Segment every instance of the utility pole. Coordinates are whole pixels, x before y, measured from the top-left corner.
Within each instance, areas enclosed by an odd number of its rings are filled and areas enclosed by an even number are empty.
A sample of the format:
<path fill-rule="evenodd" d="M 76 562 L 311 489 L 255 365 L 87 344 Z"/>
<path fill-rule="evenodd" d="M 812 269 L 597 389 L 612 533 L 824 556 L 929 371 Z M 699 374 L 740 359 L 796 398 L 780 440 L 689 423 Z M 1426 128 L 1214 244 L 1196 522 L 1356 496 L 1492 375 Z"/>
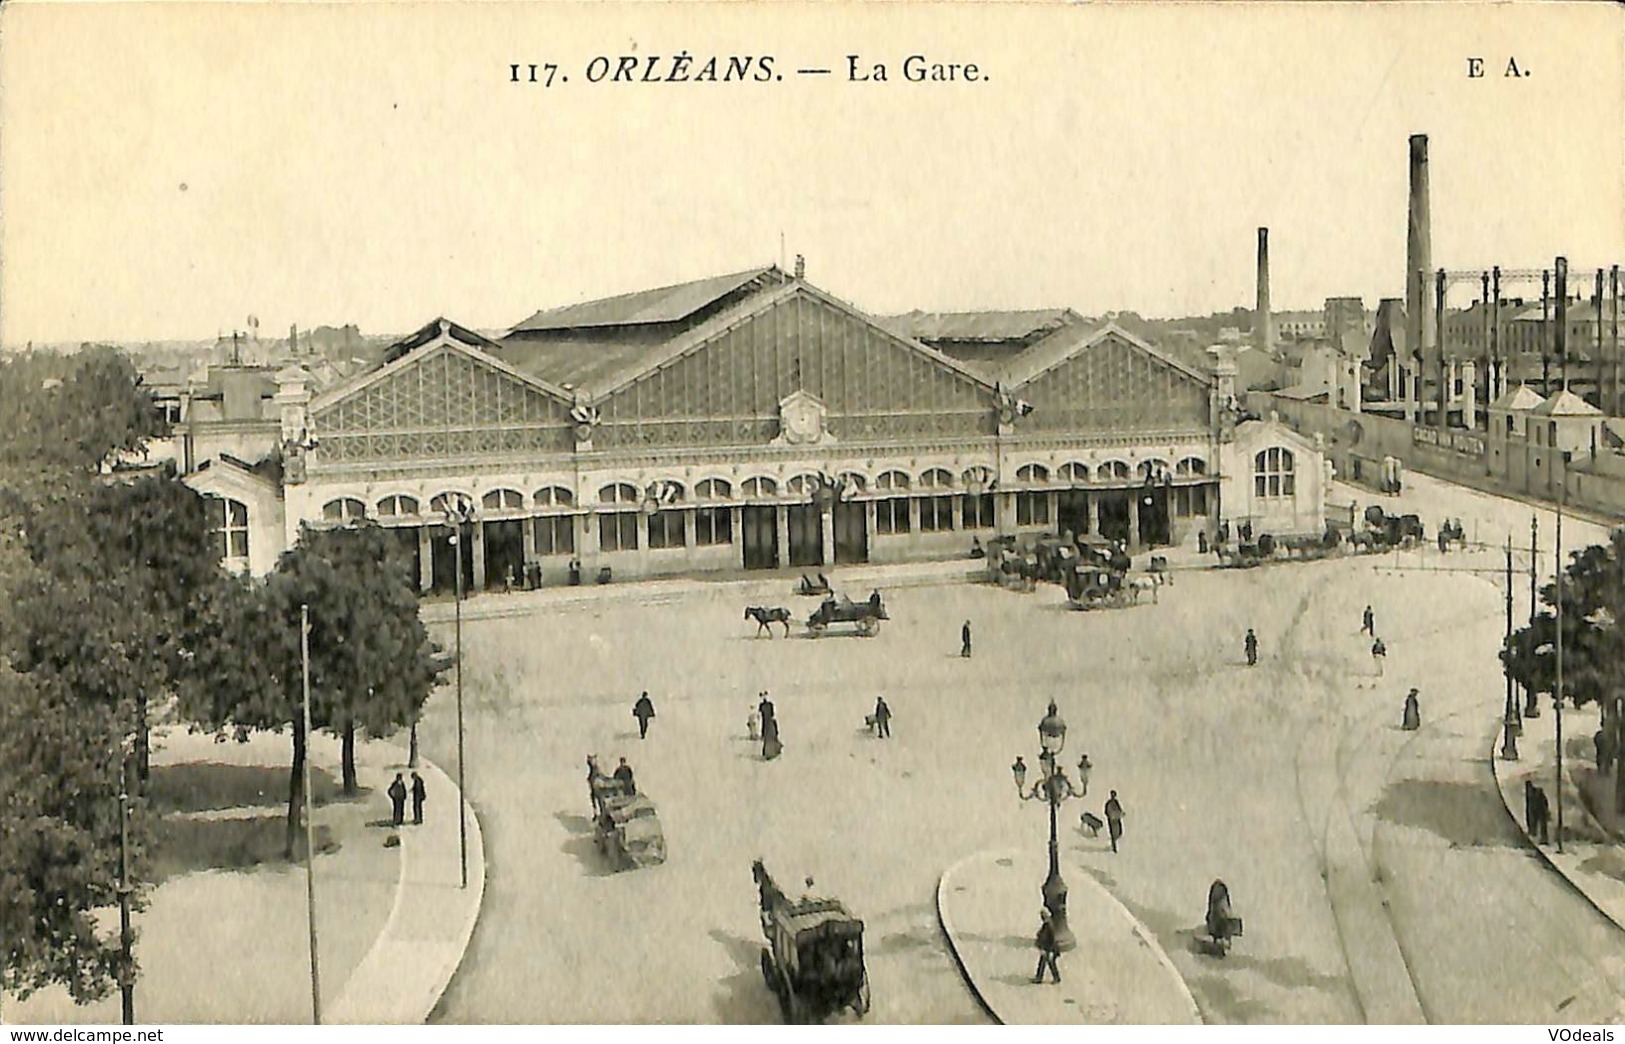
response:
<path fill-rule="evenodd" d="M 1531 520 L 1530 604 L 1530 624 L 1534 624 L 1538 608 L 1538 516 L 1532 513 Z M 1524 718 L 1534 718 L 1539 716 L 1538 697 L 1533 686 L 1525 693 L 1525 705 L 1523 714 Z"/>
<path fill-rule="evenodd" d="M 313 797 L 311 786 L 311 700 L 308 638 L 310 629 L 308 604 L 301 604 L 301 646 L 303 702 L 302 706 L 305 753 L 303 773 L 305 827 L 306 837 L 307 907 L 313 1026 L 322 1024 L 321 1013 L 316 903 L 313 863 L 314 854 Z"/>
<path fill-rule="evenodd" d="M 1503 716 L 1504 734 L 1501 756 L 1504 760 L 1518 760 L 1517 734 L 1521 727 L 1514 683 L 1511 670 L 1507 669 L 1505 673 L 1505 699 Z M 1506 542 L 1505 555 L 1505 637 L 1504 646 L 1510 654 L 1511 648 L 1510 644 L 1513 628 L 1513 590 L 1512 539 L 1509 531 Z"/>
<path fill-rule="evenodd" d="M 1557 505 L 1555 543 L 1556 605 L 1555 611 L 1556 625 L 1556 662 L 1554 704 L 1556 744 L 1556 816 L 1557 848 L 1559 853 L 1563 853 L 1563 745 L 1562 716 L 1564 693 L 1563 662 L 1563 582 L 1562 527 L 1565 484 L 1560 487 Z"/>
<path fill-rule="evenodd" d="M 133 938 L 131 915 L 132 888 L 130 881 L 128 840 L 128 813 L 129 809 L 128 778 L 129 756 L 122 748 L 120 754 L 120 789 L 119 800 L 120 822 L 120 867 L 117 891 L 119 899 L 121 934 L 121 958 L 118 976 L 121 994 L 122 1024 L 135 1025 L 134 1003 Z"/>

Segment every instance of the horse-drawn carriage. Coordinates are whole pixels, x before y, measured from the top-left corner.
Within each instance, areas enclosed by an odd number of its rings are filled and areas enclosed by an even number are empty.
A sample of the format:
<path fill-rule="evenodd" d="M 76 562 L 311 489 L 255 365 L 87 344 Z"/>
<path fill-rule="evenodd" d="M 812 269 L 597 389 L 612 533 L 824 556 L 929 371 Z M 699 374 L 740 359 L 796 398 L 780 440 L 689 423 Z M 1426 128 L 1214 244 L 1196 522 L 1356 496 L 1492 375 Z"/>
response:
<path fill-rule="evenodd" d="M 989 540 L 986 553 L 986 564 L 988 581 L 1009 590 L 1030 593 L 1035 589 L 1037 577 L 1037 561 L 1035 555 L 1019 546 L 1014 536 L 1001 536 Z"/>
<path fill-rule="evenodd" d="M 1380 505 L 1369 505 L 1364 514 L 1366 529 L 1350 538 L 1356 547 L 1362 550 L 1380 550 L 1398 547 L 1408 549 L 1417 545 L 1425 539 L 1425 528 L 1418 515 L 1410 514 L 1402 516 L 1387 514 Z"/>
<path fill-rule="evenodd" d="M 832 595 L 826 598 L 807 620 L 807 630 L 812 637 L 819 637 L 834 623 L 853 623 L 859 635 L 869 637 L 879 633 L 882 620 L 890 619 L 877 592 L 866 601 L 856 602 L 844 596 L 838 598 Z"/>
<path fill-rule="evenodd" d="M 594 829 L 596 846 L 616 870 L 646 867 L 664 862 L 666 854 L 665 841 L 655 806 L 647 796 L 636 793 L 631 781 L 603 775 L 593 760 L 589 759 L 592 772 L 589 783 L 594 811 Z"/>
<path fill-rule="evenodd" d="M 852 915 L 839 900 L 820 898 L 789 899 L 774 882 L 760 859 L 753 863 L 753 872 L 759 890 L 760 922 L 768 945 L 761 950 L 761 968 L 766 986 L 776 994 L 784 1020 L 790 1024 L 818 1022 L 847 1006 L 860 1018 L 869 1010 L 871 999 L 863 952 L 863 922 Z"/>
<path fill-rule="evenodd" d="M 1120 608 L 1130 604 L 1134 597 L 1134 592 L 1126 581 L 1126 574 L 1113 569 L 1077 564 L 1065 575 L 1065 584 L 1069 605 L 1074 608 L 1084 609 L 1105 608 Z"/>

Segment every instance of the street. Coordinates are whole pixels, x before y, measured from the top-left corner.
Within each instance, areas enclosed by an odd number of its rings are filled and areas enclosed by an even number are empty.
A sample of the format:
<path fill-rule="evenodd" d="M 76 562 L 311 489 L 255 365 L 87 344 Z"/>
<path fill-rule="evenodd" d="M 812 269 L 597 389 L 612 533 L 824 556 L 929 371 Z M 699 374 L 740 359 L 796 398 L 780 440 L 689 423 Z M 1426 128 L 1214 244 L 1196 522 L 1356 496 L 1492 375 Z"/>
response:
<path fill-rule="evenodd" d="M 1018 802 L 1008 766 L 1017 754 L 1037 765 L 1036 724 L 1053 698 L 1069 725 L 1064 764 L 1087 752 L 1095 766 L 1088 796 L 1061 809 L 1065 874 L 1092 874 L 1156 933 L 1211 1023 L 1593 1022 L 1617 1017 L 1625 990 L 1617 929 L 1529 853 L 1497 797 L 1487 759 L 1505 693 L 1497 659 L 1505 609 L 1493 575 L 1504 561 L 1499 550 L 1354 558 L 1244 570 L 1181 572 L 1153 605 L 1086 613 L 1067 611 L 1060 589 L 1044 585 L 1028 596 L 970 584 L 882 591 L 891 618 L 876 638 L 800 635 L 814 600 L 790 596 L 788 583 L 699 587 L 687 594 L 464 624 L 469 795 L 485 829 L 489 887 L 473 943 L 436 1016 L 441 1022 L 773 1022 L 779 1014 L 757 966 L 761 940 L 750 862 L 759 856 L 790 892 L 807 876 L 863 917 L 876 1023 L 984 1022 L 938 931 L 933 896 L 939 873 L 966 854 L 990 848 L 1044 848 L 1048 824 L 1040 802 Z M 609 769 L 624 755 L 659 810 L 670 856 L 663 866 L 611 875 L 593 846 L 584 766 L 591 752 Z M 1471 538 L 1527 544 L 1529 508 L 1410 476 L 1406 495 L 1387 509 L 1421 513 L 1431 535 L 1443 514 L 1463 516 Z M 1224 962 L 1196 954 L 1191 941 L 1212 878 L 1224 877 L 1248 932 Z M 765 688 L 777 706 L 786 753 L 768 764 L 745 735 L 746 716 Z M 422 732 L 427 753 L 449 769 L 456 763 L 453 708 L 449 688 L 435 695 Z M 1128 813 L 1121 854 L 1077 828 L 1079 812 L 1099 809 L 1114 788 Z M 789 638 L 757 638 L 746 605 L 788 606 L 798 619 Z M 1369 602 L 1390 654 L 1378 679 L 1359 616 Z M 890 740 L 872 738 L 862 726 L 882 693 L 894 713 Z M 647 740 L 639 741 L 631 703 L 647 688 L 658 711 Z M 1422 730 L 1400 731 L 1401 702 L 1410 685 L 1421 690 Z M 1600 527 L 1564 521 L 1567 547 L 1600 537 Z M 1240 637 L 1249 626 L 1260 636 L 1260 665 L 1246 667 Z M 959 658 L 959 624 L 971 620 L 976 656 Z M 1517 619 L 1527 616 L 1528 573 L 1514 580 Z M 1038 879 L 1030 916 L 1009 931 L 1029 937 L 1038 922 Z M 1550 569 L 1550 513 L 1540 523 Z"/>

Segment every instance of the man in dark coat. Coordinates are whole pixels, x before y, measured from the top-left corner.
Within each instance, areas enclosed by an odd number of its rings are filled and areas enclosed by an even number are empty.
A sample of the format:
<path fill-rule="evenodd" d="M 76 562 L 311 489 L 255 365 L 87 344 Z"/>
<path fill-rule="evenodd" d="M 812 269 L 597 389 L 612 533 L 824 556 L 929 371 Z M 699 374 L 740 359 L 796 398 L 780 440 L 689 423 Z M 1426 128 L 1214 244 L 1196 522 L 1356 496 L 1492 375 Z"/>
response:
<path fill-rule="evenodd" d="M 387 792 L 392 804 L 392 825 L 398 827 L 402 825 L 404 821 L 405 804 L 408 794 L 407 788 L 404 782 L 402 773 L 397 773 Z"/>
<path fill-rule="evenodd" d="M 411 781 L 410 794 L 412 802 L 413 816 L 414 825 L 421 825 L 423 821 L 423 809 L 426 798 L 426 786 L 419 773 L 414 771 L 411 775 Z"/>
<path fill-rule="evenodd" d="M 1124 812 L 1115 790 L 1112 790 L 1104 807 L 1104 813 L 1107 821 L 1111 845 L 1111 849 L 1115 854 L 1118 850 L 1118 844 L 1123 832 L 1123 824 Z"/>
<path fill-rule="evenodd" d="M 1380 637 L 1374 640 L 1371 652 L 1378 677 L 1384 676 L 1384 664 L 1386 653 L 1386 648 L 1385 644 Z"/>
<path fill-rule="evenodd" d="M 889 723 L 891 716 L 891 712 L 883 697 L 878 697 L 874 713 L 877 736 L 881 738 L 889 738 Z"/>
<path fill-rule="evenodd" d="M 618 767 L 613 771 L 613 778 L 624 784 L 629 795 L 636 795 L 636 789 L 633 771 L 623 756 L 619 761 Z"/>
<path fill-rule="evenodd" d="M 972 634 L 970 621 L 966 620 L 963 624 L 961 634 L 962 640 L 961 657 L 968 658 L 972 656 Z"/>
<path fill-rule="evenodd" d="M 1058 969 L 1059 948 L 1056 941 L 1051 912 L 1044 907 L 1041 911 L 1041 925 L 1035 938 L 1035 946 L 1039 952 L 1039 959 L 1033 982 L 1038 985 L 1044 981 L 1044 973 L 1047 968 L 1052 975 L 1054 983 L 1059 984 L 1061 980 Z"/>
<path fill-rule="evenodd" d="M 1244 638 L 1244 650 L 1248 665 L 1252 666 L 1256 665 L 1258 658 L 1258 641 L 1253 629 L 1248 628 Z"/>
<path fill-rule="evenodd" d="M 649 721 L 656 716 L 654 707 L 647 691 L 644 691 L 636 702 L 631 712 L 637 718 L 640 732 L 640 739 L 646 738 Z"/>
<path fill-rule="evenodd" d="M 1361 634 L 1368 634 L 1375 637 L 1374 626 L 1374 612 L 1372 606 L 1367 605 L 1363 611 L 1362 620 Z"/>

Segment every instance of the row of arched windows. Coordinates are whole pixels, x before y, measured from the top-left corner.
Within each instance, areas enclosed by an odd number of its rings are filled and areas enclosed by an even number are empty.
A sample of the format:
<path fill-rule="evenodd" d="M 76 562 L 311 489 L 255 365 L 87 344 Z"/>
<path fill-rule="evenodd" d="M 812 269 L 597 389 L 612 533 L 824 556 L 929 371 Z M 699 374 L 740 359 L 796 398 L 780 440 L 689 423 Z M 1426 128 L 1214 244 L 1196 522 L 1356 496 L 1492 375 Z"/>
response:
<path fill-rule="evenodd" d="M 647 492 L 628 482 L 611 483 L 598 490 L 598 505 L 637 507 L 650 495 L 663 504 L 684 502 L 687 490 L 679 483 L 666 480 Z M 886 470 L 874 478 L 873 489 L 878 492 L 899 492 L 913 489 L 948 490 L 956 486 L 955 475 L 945 468 L 931 468 L 914 477 L 901 470 Z M 1129 463 L 1113 459 L 1094 468 L 1082 462 L 1066 462 L 1056 472 L 1056 480 L 1063 483 L 1122 482 L 1132 475 Z M 329 501 L 323 506 L 323 521 L 341 523 L 366 518 L 369 513 L 363 500 L 347 496 Z M 515 512 L 527 509 L 527 498 L 517 489 L 496 489 L 483 494 L 479 505 L 484 512 Z M 409 494 L 394 494 L 377 501 L 375 518 L 411 518 L 423 514 L 419 501 Z M 530 508 L 574 508 L 574 493 L 564 486 L 548 486 L 535 490 L 529 497 Z M 733 485 L 727 479 L 713 478 L 696 482 L 693 492 L 699 502 L 733 499 Z M 779 496 L 777 480 L 760 475 L 740 482 L 740 495 L 749 499 Z M 824 481 L 818 474 L 806 473 L 790 478 L 784 485 L 785 494 L 798 497 L 812 494 Z M 1019 467 L 1016 478 L 1023 483 L 1034 484 L 1051 482 L 1049 469 L 1040 463 Z M 448 492 L 432 497 L 426 514 L 431 517 L 443 516 L 463 494 Z M 863 474 L 845 471 L 835 480 L 847 493 L 868 491 L 870 484 Z M 1173 474 L 1180 478 L 1206 475 L 1206 464 L 1201 458 L 1189 457 L 1178 462 Z M 1165 460 L 1142 461 L 1137 470 L 1140 478 L 1161 476 L 1168 469 Z M 971 469 L 960 476 L 957 482 L 968 487 L 981 486 L 986 469 Z"/>

